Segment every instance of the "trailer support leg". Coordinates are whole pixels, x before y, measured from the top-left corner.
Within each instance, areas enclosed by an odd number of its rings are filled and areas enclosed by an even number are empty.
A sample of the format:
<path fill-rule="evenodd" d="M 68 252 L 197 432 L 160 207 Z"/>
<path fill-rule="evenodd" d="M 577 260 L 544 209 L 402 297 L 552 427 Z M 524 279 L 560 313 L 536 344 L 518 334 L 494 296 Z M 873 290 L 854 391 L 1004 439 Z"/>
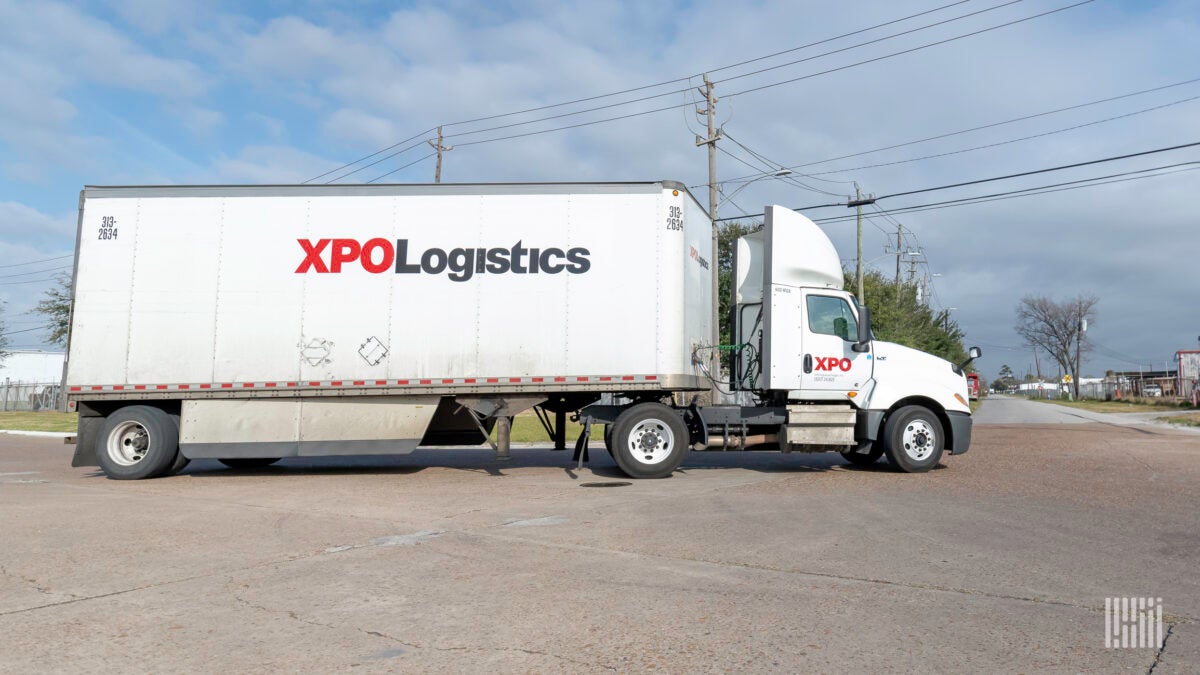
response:
<path fill-rule="evenodd" d="M 577 469 L 581 470 L 584 462 L 589 461 L 588 446 L 592 421 L 591 416 L 586 416 L 582 418 L 583 428 L 579 437 L 576 443 L 573 459 L 577 462 Z"/>
<path fill-rule="evenodd" d="M 510 445 L 511 439 L 511 418 L 503 415 L 497 418 L 496 427 L 497 440 L 495 450 L 496 450 L 495 459 L 498 461 L 505 461 L 511 459 Z"/>
<path fill-rule="evenodd" d="M 556 412 L 554 428 L 554 450 L 566 450 L 566 411 L 560 410 Z"/>

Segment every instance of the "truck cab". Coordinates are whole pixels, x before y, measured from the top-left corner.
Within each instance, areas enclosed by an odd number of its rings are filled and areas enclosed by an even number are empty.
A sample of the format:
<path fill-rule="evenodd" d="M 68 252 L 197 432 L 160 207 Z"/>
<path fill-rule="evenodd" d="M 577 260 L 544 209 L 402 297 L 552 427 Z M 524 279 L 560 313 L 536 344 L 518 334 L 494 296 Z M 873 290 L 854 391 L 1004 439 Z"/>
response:
<path fill-rule="evenodd" d="M 935 466 L 944 450 L 961 455 L 970 445 L 971 423 L 965 367 L 905 346 L 873 339 L 869 310 L 844 289 L 840 260 L 830 240 L 810 219 L 788 208 L 773 206 L 766 208 L 764 229 L 738 239 L 735 262 L 732 331 L 736 350 L 729 385 L 787 410 L 787 421 L 778 441 L 782 450 L 839 449 L 853 463 L 871 463 L 886 453 L 893 464 L 906 471 L 923 471 Z M 972 359 L 980 355 L 978 348 L 971 349 Z"/>

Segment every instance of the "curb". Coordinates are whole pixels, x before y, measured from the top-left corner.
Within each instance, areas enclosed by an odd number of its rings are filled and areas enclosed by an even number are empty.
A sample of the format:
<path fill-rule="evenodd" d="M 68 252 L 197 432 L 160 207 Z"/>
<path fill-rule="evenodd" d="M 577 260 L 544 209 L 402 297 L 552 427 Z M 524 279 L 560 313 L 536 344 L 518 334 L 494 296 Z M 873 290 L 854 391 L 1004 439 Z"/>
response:
<path fill-rule="evenodd" d="M 57 432 L 37 431 L 15 430 L 10 430 L 0 429 L 0 434 L 56 438 L 66 438 L 75 436 L 75 432 Z"/>

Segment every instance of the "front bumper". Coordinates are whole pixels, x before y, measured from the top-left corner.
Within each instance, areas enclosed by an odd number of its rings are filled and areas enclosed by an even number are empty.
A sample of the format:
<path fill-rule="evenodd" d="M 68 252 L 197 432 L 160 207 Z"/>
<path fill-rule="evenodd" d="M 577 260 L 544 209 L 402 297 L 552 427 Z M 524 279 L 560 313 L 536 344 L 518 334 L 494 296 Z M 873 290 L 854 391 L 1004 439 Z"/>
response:
<path fill-rule="evenodd" d="M 952 455 L 964 454 L 969 448 L 971 441 L 973 420 L 969 413 L 947 411 L 946 415 L 949 419 L 951 428 L 950 433 L 950 445 L 948 449 Z"/>

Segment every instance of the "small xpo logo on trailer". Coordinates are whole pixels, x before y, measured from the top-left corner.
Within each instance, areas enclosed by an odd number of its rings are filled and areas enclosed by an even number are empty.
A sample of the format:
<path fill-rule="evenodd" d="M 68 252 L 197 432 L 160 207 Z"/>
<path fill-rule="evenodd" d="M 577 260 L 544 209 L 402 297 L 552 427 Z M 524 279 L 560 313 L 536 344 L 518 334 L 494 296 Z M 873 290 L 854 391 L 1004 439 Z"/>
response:
<path fill-rule="evenodd" d="M 408 239 L 392 241 L 380 237 L 361 242 L 355 239 L 335 238 L 317 240 L 297 239 L 305 256 L 294 273 L 338 274 L 346 267 L 358 266 L 371 274 L 380 274 L 391 270 L 398 274 L 446 274 L 452 281 L 465 282 L 477 274 L 560 274 L 584 274 L 591 268 L 588 248 L 525 247 L 522 240 L 510 247 L 482 248 L 456 248 L 449 250 L 434 247 L 410 258 Z"/>

